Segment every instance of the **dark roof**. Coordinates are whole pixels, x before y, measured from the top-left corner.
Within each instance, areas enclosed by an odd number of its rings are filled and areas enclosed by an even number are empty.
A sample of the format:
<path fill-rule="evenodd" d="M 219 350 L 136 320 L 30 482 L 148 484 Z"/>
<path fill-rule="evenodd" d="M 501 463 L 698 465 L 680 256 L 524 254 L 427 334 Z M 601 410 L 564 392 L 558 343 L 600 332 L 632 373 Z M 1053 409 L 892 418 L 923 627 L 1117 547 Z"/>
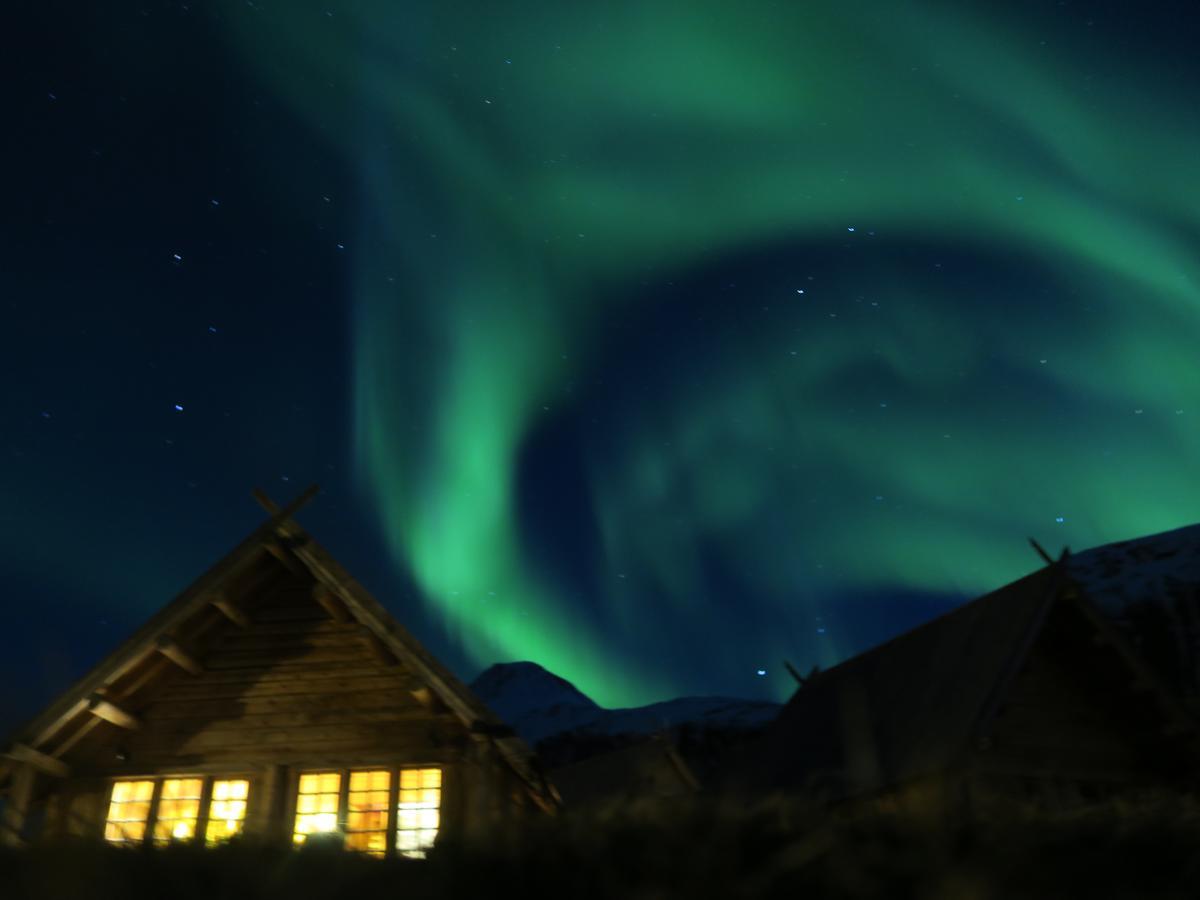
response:
<path fill-rule="evenodd" d="M 1066 573 L 1065 559 L 1058 561 L 823 672 L 798 689 L 766 732 L 731 764 L 722 781 L 742 787 L 769 789 L 823 788 L 831 796 L 852 796 L 953 766 L 988 731 L 993 716 L 1055 603 L 1071 603 L 1088 625 L 1121 651 L 1120 660 L 1154 688 L 1165 713 L 1188 729 L 1194 724 L 1127 647 L 1119 634 L 1088 602 Z"/>
<path fill-rule="evenodd" d="M 88 710 L 93 698 L 156 654 L 160 638 L 184 638 L 216 596 L 263 557 L 265 549 L 286 553 L 289 566 L 299 564 L 312 579 L 338 598 L 353 617 L 414 673 L 472 732 L 493 743 L 505 761 L 526 784 L 535 800 L 548 809 L 556 803 L 554 788 L 546 782 L 533 751 L 502 722 L 459 679 L 428 652 L 413 635 L 400 625 L 368 591 L 350 576 L 333 557 L 293 520 L 292 515 L 318 492 L 315 485 L 281 510 L 264 497 L 259 500 L 270 509 L 270 517 L 44 710 L 14 734 L 3 747 L 26 747 L 45 753 L 60 753 L 52 747 L 70 725 L 90 719 Z"/>
<path fill-rule="evenodd" d="M 553 770 L 549 776 L 559 790 L 567 808 L 603 806 L 607 804 L 692 793 L 700 789 L 694 774 L 667 737 L 657 735 L 627 747 L 599 754 Z"/>

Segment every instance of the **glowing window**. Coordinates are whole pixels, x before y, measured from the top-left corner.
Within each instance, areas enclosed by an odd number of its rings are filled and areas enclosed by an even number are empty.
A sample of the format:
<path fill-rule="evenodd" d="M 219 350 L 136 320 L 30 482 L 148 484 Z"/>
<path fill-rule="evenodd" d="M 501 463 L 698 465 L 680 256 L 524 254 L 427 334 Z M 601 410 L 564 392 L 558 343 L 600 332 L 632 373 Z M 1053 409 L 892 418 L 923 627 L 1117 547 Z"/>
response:
<path fill-rule="evenodd" d="M 105 839 L 110 842 L 119 844 L 141 842 L 145 836 L 146 826 L 154 790 L 154 782 L 149 780 L 139 781 L 118 781 L 114 783 L 105 828 Z"/>
<path fill-rule="evenodd" d="M 434 842 L 439 825 L 439 813 L 441 793 L 441 770 L 437 768 L 401 769 L 397 814 L 396 848 L 401 855 L 422 859 Z"/>
<path fill-rule="evenodd" d="M 162 789 L 157 809 L 157 815 L 154 827 L 154 839 L 156 843 L 162 844 L 177 840 L 190 840 L 195 836 L 200 807 L 200 802 L 203 780 L 199 778 L 188 779 L 167 779 L 162 782 Z"/>
<path fill-rule="evenodd" d="M 294 843 L 302 844 L 309 834 L 335 832 L 338 828 L 338 812 L 341 775 L 337 772 L 301 774 L 300 778 L 293 838 Z"/>
<path fill-rule="evenodd" d="M 381 858 L 385 855 L 387 842 L 389 795 L 391 773 L 387 770 L 351 772 L 347 800 L 348 810 L 346 820 L 346 846 L 350 849 L 362 851 Z"/>
<path fill-rule="evenodd" d="M 213 784 L 205 837 L 206 843 L 210 845 L 221 842 L 241 833 L 245 822 L 249 784 L 248 780 L 215 780 Z"/>

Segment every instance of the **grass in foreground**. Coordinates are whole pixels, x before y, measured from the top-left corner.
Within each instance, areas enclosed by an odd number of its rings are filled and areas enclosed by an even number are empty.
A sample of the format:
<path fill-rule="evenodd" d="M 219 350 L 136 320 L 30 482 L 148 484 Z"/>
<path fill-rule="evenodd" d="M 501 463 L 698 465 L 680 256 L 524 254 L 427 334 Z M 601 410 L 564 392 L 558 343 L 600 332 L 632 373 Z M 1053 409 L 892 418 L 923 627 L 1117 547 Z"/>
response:
<path fill-rule="evenodd" d="M 178 846 L 161 850 L 124 850 L 90 842 L 47 844 L 0 854 L 0 896 L 8 900 L 75 898 L 102 900 L 261 898 L 267 900 L 348 897 L 459 898 L 503 897 L 538 898 L 870 898 L 948 900 L 998 900 L 1010 898 L 1200 898 L 1200 808 L 1191 800 L 1159 796 L 1101 805 L 1077 813 L 1052 816 L 1017 807 L 987 823 L 962 828 L 892 812 L 833 817 L 797 803 L 768 803 L 751 810 L 720 809 L 703 800 L 633 810 L 620 815 L 565 816 L 489 844 L 444 843 L 425 862 L 368 860 L 327 847 L 296 851 L 284 846 L 243 842 L 212 850 Z"/>

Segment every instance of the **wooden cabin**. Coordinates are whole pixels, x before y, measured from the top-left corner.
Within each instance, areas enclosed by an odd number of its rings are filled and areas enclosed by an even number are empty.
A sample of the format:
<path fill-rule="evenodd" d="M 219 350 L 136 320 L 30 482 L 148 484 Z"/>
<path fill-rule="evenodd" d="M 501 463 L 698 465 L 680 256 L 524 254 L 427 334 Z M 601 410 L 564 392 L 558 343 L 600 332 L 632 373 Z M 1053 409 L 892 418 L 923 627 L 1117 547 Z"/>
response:
<path fill-rule="evenodd" d="M 90 836 L 123 845 L 184 841 L 213 843 L 241 835 L 303 843 L 318 834 L 374 856 L 421 856 L 445 834 L 484 838 L 523 816 L 555 812 L 558 800 L 529 749 L 292 519 L 295 512 L 317 492 L 315 486 L 283 510 L 258 494 L 271 517 L 12 738 L 0 759 L 0 784 L 7 790 L 4 836 L 9 843 L 71 835 Z"/>
<path fill-rule="evenodd" d="M 1060 809 L 1143 788 L 1195 789 L 1200 768 L 1197 722 L 1067 576 L 1065 551 L 1061 560 L 806 680 L 760 739 L 727 769 L 722 780 L 728 790 L 765 794 L 802 795 L 833 806 L 852 801 L 971 818 L 998 804 L 1025 803 Z"/>

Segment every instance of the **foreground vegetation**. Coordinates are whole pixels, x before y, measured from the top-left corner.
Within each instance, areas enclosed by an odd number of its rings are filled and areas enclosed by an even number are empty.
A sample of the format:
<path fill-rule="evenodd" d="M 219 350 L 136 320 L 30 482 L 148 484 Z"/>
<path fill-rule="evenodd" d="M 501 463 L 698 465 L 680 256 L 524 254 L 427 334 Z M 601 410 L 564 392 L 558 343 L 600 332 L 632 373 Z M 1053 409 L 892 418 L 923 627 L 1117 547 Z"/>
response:
<path fill-rule="evenodd" d="M 1200 895 L 1200 807 L 1190 801 L 1161 796 L 1101 805 L 1079 813 L 1052 815 L 1018 807 L 986 824 L 963 827 L 891 812 L 833 816 L 793 804 L 767 804 L 752 810 L 716 810 L 705 801 L 605 816 L 568 816 L 489 846 L 441 844 L 427 861 L 373 861 L 328 848 L 291 849 L 245 842 L 207 851 L 185 846 L 158 850 L 122 850 L 92 843 L 43 845 L 0 853 L 0 896 L 8 900 L 75 898 L 98 900 L 261 898 L 403 897 L 407 900 L 468 897 L 583 898 L 943 898 L 947 900 L 988 900 L 1004 898 L 1194 898 Z"/>

